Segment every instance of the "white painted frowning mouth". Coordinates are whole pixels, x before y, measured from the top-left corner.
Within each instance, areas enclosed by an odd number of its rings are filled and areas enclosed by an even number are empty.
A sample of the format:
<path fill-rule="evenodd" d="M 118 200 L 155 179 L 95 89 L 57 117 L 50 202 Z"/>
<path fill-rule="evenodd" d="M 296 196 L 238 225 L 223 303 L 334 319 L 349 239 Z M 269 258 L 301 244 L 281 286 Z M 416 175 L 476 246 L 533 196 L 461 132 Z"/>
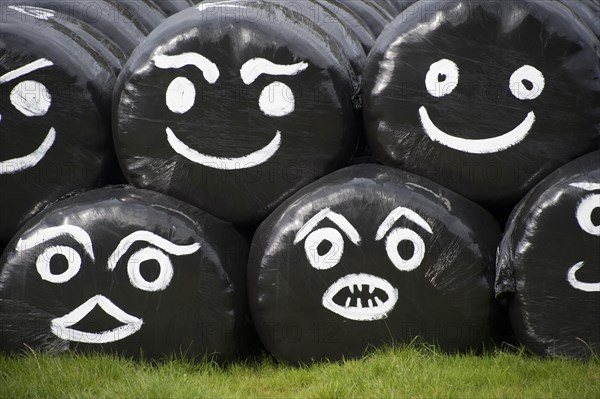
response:
<path fill-rule="evenodd" d="M 398 299 L 398 291 L 387 281 L 381 278 L 367 274 L 351 274 L 343 277 L 333 283 L 323 296 L 322 303 L 325 308 L 347 319 L 358 321 L 372 321 L 386 318 L 389 313 L 394 307 Z M 333 300 L 336 296 L 339 302 L 340 296 L 344 298 L 344 306 Z"/>
<path fill-rule="evenodd" d="M 125 338 L 135 333 L 141 329 L 144 320 L 128 314 L 103 295 L 96 295 L 69 313 L 59 318 L 56 318 L 51 321 L 51 330 L 53 334 L 62 339 L 69 341 L 96 344 L 100 344 L 117 341 Z M 114 329 L 96 333 L 90 333 L 69 328 L 78 323 L 90 313 L 97 305 L 105 312 L 123 324 L 123 325 Z"/>
<path fill-rule="evenodd" d="M 214 169 L 227 170 L 237 170 L 251 168 L 264 163 L 270 159 L 278 150 L 281 144 L 281 132 L 277 131 L 275 136 L 270 143 L 261 149 L 242 157 L 231 158 L 211 156 L 203 154 L 191 148 L 180 140 L 168 126 L 166 132 L 168 141 L 171 146 L 176 152 L 192 162 Z"/>
<path fill-rule="evenodd" d="M 437 127 L 429 117 L 427 109 L 421 105 L 419 112 L 422 126 L 430 139 L 443 145 L 459 151 L 476 154 L 483 154 L 499 152 L 507 149 L 521 142 L 527 136 L 533 125 L 536 119 L 534 112 L 530 111 L 524 120 L 514 129 L 502 135 L 486 139 L 469 139 L 461 138 L 448 134 Z"/>
<path fill-rule="evenodd" d="M 9 174 L 13 174 L 33 167 L 39 163 L 53 145 L 56 138 L 56 130 L 52 127 L 43 141 L 35 151 L 23 157 L 15 158 L 0 162 L 0 175 Z"/>

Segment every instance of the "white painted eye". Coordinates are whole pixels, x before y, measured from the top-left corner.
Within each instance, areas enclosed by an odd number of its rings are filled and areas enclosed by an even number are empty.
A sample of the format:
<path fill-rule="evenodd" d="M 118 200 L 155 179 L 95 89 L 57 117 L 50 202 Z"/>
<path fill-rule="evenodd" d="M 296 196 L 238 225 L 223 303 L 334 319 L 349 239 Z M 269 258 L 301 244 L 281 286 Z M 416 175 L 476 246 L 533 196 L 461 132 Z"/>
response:
<path fill-rule="evenodd" d="M 596 212 L 600 214 L 600 194 L 593 194 L 584 199 L 578 206 L 576 216 L 579 224 L 582 229 L 588 233 L 596 236 L 600 236 L 600 224 L 596 225 L 592 219 L 592 217 L 594 210 L 598 210 Z"/>
<path fill-rule="evenodd" d="M 168 287 L 173 276 L 173 267 L 169 256 L 159 249 L 150 247 L 146 247 L 136 252 L 129 258 L 127 266 L 128 274 L 130 280 L 133 286 L 142 290 L 151 292 L 162 291 Z M 143 263 L 149 261 L 156 261 L 159 266 L 159 274 L 154 280 L 149 281 L 142 275 L 141 270 Z"/>
<path fill-rule="evenodd" d="M 442 59 L 432 64 L 428 72 L 427 73 L 425 81 L 427 90 L 429 94 L 435 97 L 442 97 L 452 93 L 458 84 L 459 78 L 459 68 L 453 61 L 446 59 Z"/>
<path fill-rule="evenodd" d="M 307 259 L 313 268 L 320 270 L 324 270 L 329 269 L 337 265 L 341 259 L 344 248 L 344 241 L 340 232 L 333 228 L 321 228 L 313 232 L 306 238 L 304 246 Z"/>
<path fill-rule="evenodd" d="M 50 108 L 52 99 L 47 87 L 40 82 L 31 80 L 27 80 L 19 83 L 14 87 L 10 94 L 10 100 L 13 106 L 24 115 L 28 117 L 42 116 L 46 114 Z"/>
<path fill-rule="evenodd" d="M 173 112 L 179 114 L 184 114 L 192 108 L 195 102 L 196 92 L 194 84 L 191 81 L 184 77 L 176 77 L 169 85 L 166 92 L 166 106 Z"/>
<path fill-rule="evenodd" d="M 295 108 L 295 97 L 290 87 L 283 83 L 278 81 L 275 81 L 264 88 L 259 97 L 259 107 L 265 115 L 276 117 L 280 117 L 285 116 L 293 112 Z"/>
<path fill-rule="evenodd" d="M 43 280 L 55 283 L 64 283 L 68 281 L 79 272 L 81 265 L 81 257 L 77 251 L 70 247 L 64 246 L 53 246 L 44 250 L 38 257 L 36 261 L 36 269 Z M 67 263 L 67 269 L 59 273 L 55 274 L 51 269 L 51 264 L 53 260 L 57 261 L 57 258 L 63 258 Z"/>
<path fill-rule="evenodd" d="M 412 230 L 404 228 L 397 228 L 388 235 L 386 242 L 386 251 L 389 258 L 391 260 L 395 267 L 402 271 L 412 271 L 419 267 L 425 255 L 425 244 L 422 238 Z M 409 242 L 412 246 L 412 254 L 408 259 L 404 259 L 400 253 L 399 246 L 402 242 Z"/>
<path fill-rule="evenodd" d="M 533 100 L 541 95 L 545 87 L 545 79 L 543 74 L 537 69 L 529 65 L 524 65 L 513 73 L 510 78 L 510 85 L 509 87 L 513 95 L 520 100 Z"/>

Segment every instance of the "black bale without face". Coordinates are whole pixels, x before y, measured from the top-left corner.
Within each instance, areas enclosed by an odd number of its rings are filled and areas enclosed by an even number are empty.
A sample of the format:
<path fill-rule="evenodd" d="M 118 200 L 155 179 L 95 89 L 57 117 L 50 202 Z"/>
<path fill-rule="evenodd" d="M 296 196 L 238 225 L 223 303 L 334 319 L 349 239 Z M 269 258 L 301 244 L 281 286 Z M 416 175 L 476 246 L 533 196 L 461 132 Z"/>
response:
<path fill-rule="evenodd" d="M 352 103 L 353 85 L 351 68 L 332 39 L 326 47 L 328 39 L 318 27 L 311 28 L 294 20 L 278 5 L 244 1 L 233 4 L 211 4 L 179 14 L 154 31 L 136 51 L 119 80 L 115 104 L 116 147 L 120 162 L 130 182 L 135 185 L 167 193 L 198 206 L 223 219 L 238 222 L 259 222 L 280 202 L 306 184 L 348 162 L 356 146 L 356 121 Z"/>
<path fill-rule="evenodd" d="M 519 340 L 529 349 L 540 354 L 558 356 L 590 357 L 600 349 L 600 211 L 600 152 L 594 152 L 571 162 L 550 175 L 531 191 L 515 210 L 499 251 L 496 292 L 499 297 L 508 298 L 514 332 Z"/>
<path fill-rule="evenodd" d="M 490 214 L 473 203 L 426 179 L 386 167 L 373 165 L 359 165 L 338 171 L 304 188 L 287 201 L 262 223 L 253 240 L 249 264 L 248 288 L 252 315 L 264 344 L 278 359 L 291 363 L 359 356 L 367 349 L 394 342 L 409 342 L 417 336 L 451 351 L 480 346 L 490 335 L 493 315 L 492 273 L 500 229 Z"/>
<path fill-rule="evenodd" d="M 558 1 L 514 1 L 421 1 L 391 23 L 379 39 L 370 55 L 365 73 L 364 91 L 366 135 L 375 155 L 386 164 L 398 166 L 430 178 L 476 201 L 492 205 L 510 205 L 515 203 L 544 176 L 568 161 L 598 147 L 598 132 L 600 88 L 598 84 L 600 65 L 598 55 L 599 41 Z"/>
<path fill-rule="evenodd" d="M 14 13 L 4 14 L 0 40 L 0 247 L 8 242 L 22 224 L 46 205 L 75 189 L 96 187 L 109 178 L 115 163 L 110 130 L 110 94 L 116 78 L 111 67 L 98 53 L 69 36 L 70 32 L 49 14 L 40 19 L 13 10 Z"/>
<path fill-rule="evenodd" d="M 19 351 L 27 347 L 58 354 L 67 350 L 115 352 L 132 356 L 159 357 L 163 355 L 183 355 L 191 358 L 215 354 L 219 360 L 238 356 L 244 345 L 246 299 L 244 281 L 248 244 L 233 228 L 207 214 L 179 201 L 157 193 L 125 187 L 101 189 L 78 195 L 56 203 L 30 221 L 8 247 L 0 261 L 3 266 L 0 276 L 0 322 L 2 337 L 1 349 L 8 352 Z"/>

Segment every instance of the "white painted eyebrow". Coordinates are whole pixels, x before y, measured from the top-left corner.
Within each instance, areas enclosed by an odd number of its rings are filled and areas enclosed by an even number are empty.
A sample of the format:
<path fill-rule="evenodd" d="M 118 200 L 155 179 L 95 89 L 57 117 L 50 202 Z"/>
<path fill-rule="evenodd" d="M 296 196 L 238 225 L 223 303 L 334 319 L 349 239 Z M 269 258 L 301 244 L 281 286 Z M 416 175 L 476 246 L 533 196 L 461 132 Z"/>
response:
<path fill-rule="evenodd" d="M 45 58 L 41 58 L 28 64 L 6 73 L 0 77 L 0 84 L 2 84 L 18 78 L 24 75 L 32 72 L 36 70 L 54 65 L 52 62 Z"/>
<path fill-rule="evenodd" d="M 78 226 L 68 225 L 62 225 L 43 229 L 37 232 L 27 239 L 20 239 L 17 244 L 17 251 L 22 251 L 29 250 L 52 239 L 63 236 L 69 236 L 79 243 L 92 260 L 95 260 L 91 239 L 87 232 Z"/>
<path fill-rule="evenodd" d="M 141 230 L 133 233 L 122 239 L 115 250 L 110 256 L 107 262 L 107 268 L 112 271 L 116 268 L 118 262 L 123 254 L 136 242 L 142 241 L 151 244 L 172 255 L 180 256 L 194 253 L 200 249 L 200 244 L 196 243 L 189 245 L 177 245 L 155 234 L 148 231 Z"/>
<path fill-rule="evenodd" d="M 376 241 L 379 241 L 384 238 L 388 231 L 392 228 L 396 221 L 403 217 L 405 217 L 421 227 L 429 233 L 433 234 L 431 226 L 422 217 L 412 210 L 404 207 L 398 207 L 392 211 L 380 226 L 377 232 L 376 237 Z"/>
<path fill-rule="evenodd" d="M 587 191 L 591 191 L 600 190 L 600 183 L 583 182 L 581 183 L 576 183 L 570 184 L 570 186 L 583 189 Z"/>
<path fill-rule="evenodd" d="M 163 69 L 172 69 L 170 68 L 178 69 L 188 65 L 193 65 L 202 71 L 204 79 L 210 84 L 214 84 L 218 79 L 220 75 L 217 65 L 212 62 L 208 59 L 200 54 L 193 52 L 188 52 L 175 55 L 158 55 L 154 57 L 154 62 L 157 67 Z"/>
<path fill-rule="evenodd" d="M 253 83 L 261 74 L 276 75 L 284 75 L 291 76 L 296 75 L 303 71 L 308 67 L 308 63 L 302 62 L 290 65 L 286 65 L 276 64 L 263 58 L 253 58 L 243 64 L 240 70 L 240 74 L 243 81 L 246 85 Z"/>
<path fill-rule="evenodd" d="M 328 208 L 321 211 L 302 226 L 302 227 L 298 232 L 294 240 L 294 244 L 296 244 L 303 240 L 308 234 L 312 232 L 317 225 L 324 219 L 328 219 L 337 225 L 355 245 L 359 245 L 361 242 L 360 236 L 356 230 L 348 221 L 344 216 L 332 211 Z"/>

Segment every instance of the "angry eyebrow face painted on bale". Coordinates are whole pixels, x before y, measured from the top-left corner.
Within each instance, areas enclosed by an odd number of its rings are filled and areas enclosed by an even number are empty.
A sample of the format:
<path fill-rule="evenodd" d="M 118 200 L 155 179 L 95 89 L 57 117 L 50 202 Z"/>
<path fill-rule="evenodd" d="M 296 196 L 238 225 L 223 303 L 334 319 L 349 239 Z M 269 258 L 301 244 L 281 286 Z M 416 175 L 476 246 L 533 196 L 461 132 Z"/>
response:
<path fill-rule="evenodd" d="M 559 2 L 518 0 L 510 1 L 433 1 L 423 0 L 413 5 L 391 23 L 377 41 L 368 59 L 363 90 L 366 134 L 375 155 L 383 163 L 402 168 L 432 179 L 479 203 L 492 206 L 512 206 L 547 174 L 576 157 L 598 148 L 598 133 L 600 90 L 599 40 Z"/>
<path fill-rule="evenodd" d="M 359 356 L 367 349 L 394 342 L 409 342 L 417 336 L 451 351 L 480 346 L 489 337 L 493 318 L 492 274 L 499 229 L 491 215 L 473 203 L 426 179 L 387 167 L 361 164 L 338 171 L 306 187 L 283 204 L 260 226 L 253 240 L 249 264 L 248 286 L 252 315 L 264 344 L 278 359 L 291 363 Z"/>
<path fill-rule="evenodd" d="M 256 222 L 262 220 L 275 206 L 297 190 L 320 176 L 347 164 L 355 149 L 357 130 L 353 98 L 357 85 L 350 65 L 335 42 L 310 21 L 302 21 L 291 11 L 274 4 L 250 1 L 218 3 L 202 3 L 196 8 L 175 16 L 153 32 L 134 54 L 120 77 L 115 102 L 116 149 L 126 175 L 132 184 L 170 194 L 202 208 L 223 219 L 238 222 Z"/>
<path fill-rule="evenodd" d="M 32 219 L 9 245 L 1 260 L 3 267 L 0 273 L 0 332 L 3 338 L 0 348 L 7 352 L 21 351 L 27 347 L 51 353 L 61 353 L 69 350 L 114 352 L 134 357 L 142 355 L 148 358 L 177 355 L 195 358 L 214 354 L 218 360 L 230 359 L 240 354 L 244 347 L 246 307 L 245 277 L 248 243 L 228 224 L 182 202 L 158 193 L 126 187 L 110 187 L 77 195 L 54 204 Z"/>

